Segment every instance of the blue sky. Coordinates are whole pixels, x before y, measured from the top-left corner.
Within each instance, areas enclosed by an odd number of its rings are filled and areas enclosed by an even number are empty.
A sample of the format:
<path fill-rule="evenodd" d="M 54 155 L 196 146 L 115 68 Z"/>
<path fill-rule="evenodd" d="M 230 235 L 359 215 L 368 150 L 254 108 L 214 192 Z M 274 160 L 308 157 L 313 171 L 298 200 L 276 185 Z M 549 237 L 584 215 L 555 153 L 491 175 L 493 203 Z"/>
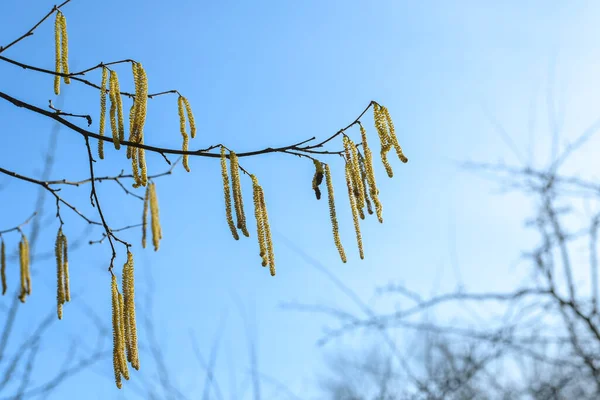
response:
<path fill-rule="evenodd" d="M 283 155 L 268 155 L 241 160 L 242 166 L 256 174 L 264 186 L 273 232 L 279 274 L 273 279 L 260 265 L 254 238 L 234 242 L 225 221 L 218 159 L 192 159 L 190 175 L 179 166 L 171 176 L 157 180 L 164 239 L 159 252 L 141 249 L 139 229 L 122 234 L 125 239 L 134 242 L 140 307 L 143 311 L 150 275 L 154 281 L 154 318 L 173 378 L 195 398 L 202 392 L 203 373 L 192 353 L 191 331 L 206 358 L 216 332 L 221 332 L 218 376 L 225 391 L 231 387 L 229 368 L 237 373 L 237 394 L 249 396 L 246 330 L 237 304 L 241 302 L 257 332 L 259 370 L 284 383 L 302 398 L 311 398 L 324 352 L 315 345 L 329 319 L 282 309 L 281 303 L 296 302 L 351 307 L 349 299 L 289 246 L 288 242 L 308 253 L 375 307 L 395 307 L 392 302 L 372 296 L 374 288 L 393 280 L 421 292 L 451 290 L 457 286 L 456 264 L 467 288 L 502 290 L 520 279 L 522 270 L 514 263 L 532 238 L 521 226 L 532 206 L 520 195 L 498 195 L 497 186 L 457 167 L 459 161 L 520 163 L 491 121 L 500 122 L 525 160 L 531 147 L 537 166 L 547 162 L 550 120 L 562 127 L 560 145 L 582 132 L 597 119 L 598 13 L 597 2 L 521 1 L 378 1 L 320 1 L 196 2 L 119 1 L 87 2 L 74 0 L 63 9 L 68 23 L 71 70 L 80 70 L 96 64 L 130 57 L 144 64 L 151 92 L 178 88 L 191 102 L 199 130 L 193 149 L 222 142 L 239 152 L 287 144 L 313 136 L 325 137 L 351 122 L 372 99 L 389 107 L 409 163 L 392 162 L 397 176 L 389 180 L 379 162 L 376 170 L 386 222 L 380 226 L 373 217 L 362 225 L 366 260 L 358 260 L 340 160 L 332 160 L 342 235 L 350 262 L 341 264 L 331 238 L 326 201 L 316 202 L 310 186 L 313 172 L 312 162 Z M 39 174 L 53 123 L 0 101 L 3 128 L 1 164 L 20 173 Z M 109 276 L 106 270 L 111 250 L 104 244 L 84 247 L 71 255 L 73 291 L 109 323 Z M 0 91 L 43 107 L 54 97 L 51 77 L 21 70 L 5 63 L 0 64 Z M 136 398 L 126 387 L 119 393 L 112 388 L 112 364 L 107 360 L 63 386 L 55 398 Z M 149 102 L 146 143 L 175 148 L 181 146 L 175 97 L 163 96 Z M 52 340 L 39 357 L 42 368 L 52 369 L 68 347 L 68 339 L 91 330 L 83 308 L 69 303 L 63 320 L 51 329 Z M 0 229 L 18 224 L 33 211 L 36 190 L 29 185 L 0 176 Z M 53 69 L 53 22 L 47 21 L 29 38 L 2 55 L 30 64 Z M 21 34 L 53 6 L 53 2 L 41 1 L 30 7 L 8 0 L 0 13 L 0 45 Z M 142 203 L 126 196 L 119 187 L 106 181 L 99 186 L 99 196 L 113 228 L 140 222 Z M 80 135 L 61 129 L 54 177 L 86 178 L 88 161 Z M 35 294 L 26 306 L 32 318 L 53 307 L 53 262 L 36 265 Z M 92 114 L 97 130 L 98 96 L 95 90 L 75 85 L 63 87 L 65 111 Z M 123 154 L 107 148 L 107 158 L 97 163 L 97 174 L 116 174 L 130 167 Z M 568 169 L 593 176 L 593 152 L 586 152 Z M 76 237 L 86 230 L 85 223 L 64 210 L 67 236 Z M 38 250 L 51 251 L 57 224 L 49 217 Z M 90 212 L 87 187 L 63 190 L 80 207 Z M 169 169 L 160 156 L 148 155 L 150 174 Z M 374 148 L 378 146 L 370 112 L 363 118 Z M 119 68 L 122 89 L 131 89 L 130 68 Z M 265 398 L 282 398 L 271 385 L 264 383 Z M 251 182 L 243 178 L 246 202 L 250 206 Z M 99 73 L 90 73 L 88 79 L 99 82 Z M 101 231 L 94 230 L 90 238 L 99 238 Z M 46 203 L 51 217 L 53 202 Z M 16 245 L 17 236 L 6 237 Z M 19 329 L 30 329 L 24 321 Z"/>

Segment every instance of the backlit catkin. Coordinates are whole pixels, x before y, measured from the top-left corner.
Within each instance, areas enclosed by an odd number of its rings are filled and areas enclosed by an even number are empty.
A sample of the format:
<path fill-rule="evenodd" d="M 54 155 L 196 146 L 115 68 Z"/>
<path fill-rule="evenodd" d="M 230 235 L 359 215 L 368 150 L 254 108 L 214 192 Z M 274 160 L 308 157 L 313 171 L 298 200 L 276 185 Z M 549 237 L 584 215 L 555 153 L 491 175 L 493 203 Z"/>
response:
<path fill-rule="evenodd" d="M 359 221 L 359 214 L 357 204 L 357 199 L 355 193 L 356 188 L 353 176 L 352 166 L 350 162 L 347 161 L 345 167 L 345 175 L 348 193 L 353 220 L 356 236 L 357 243 L 359 251 L 360 258 L 364 260 L 364 255 L 361 235 Z"/>
<path fill-rule="evenodd" d="M 397 137 L 395 133 L 395 128 L 392 120 L 388 110 L 385 106 L 381 106 L 381 111 L 386 120 L 390 140 L 396 151 L 397 155 L 401 162 L 405 163 L 409 162 L 407 158 L 404 154 L 400 145 L 399 144 Z"/>
<path fill-rule="evenodd" d="M 129 380 L 129 375 L 125 355 L 125 346 L 123 314 L 122 296 L 118 291 L 118 285 L 116 276 L 112 274 L 111 288 L 112 310 L 113 338 L 113 365 L 116 385 L 120 390 L 122 387 L 122 377 Z"/>
<path fill-rule="evenodd" d="M 69 74 L 68 61 L 68 40 L 66 26 L 66 19 L 60 10 L 56 12 L 55 26 L 55 72 L 56 74 L 54 78 L 54 91 L 56 95 L 60 95 L 60 82 L 61 76 L 59 74 Z M 67 76 L 63 76 L 64 82 L 68 85 L 71 79 Z"/>
<path fill-rule="evenodd" d="M 21 291 L 19 297 L 20 301 L 24 303 L 27 296 L 31 294 L 31 284 L 29 251 L 29 244 L 26 237 L 23 233 L 19 244 L 20 264 L 21 286 Z"/>
<path fill-rule="evenodd" d="M 67 75 L 63 76 L 65 84 L 70 84 L 68 61 L 68 37 L 67 32 L 66 19 L 63 13 L 59 11 L 58 14 L 60 14 L 61 21 L 60 25 L 61 31 L 61 55 L 62 73 Z"/>
<path fill-rule="evenodd" d="M 221 165 L 221 169 L 223 184 L 223 190 L 225 203 L 226 213 L 226 217 L 228 225 L 233 236 L 235 240 L 239 240 L 239 236 L 237 232 L 236 227 L 234 223 L 232 214 L 231 197 L 229 179 L 227 168 L 226 155 L 226 150 L 224 146 L 221 146 L 220 157 Z"/>
<path fill-rule="evenodd" d="M 68 249 L 68 242 L 67 237 L 63 234 L 63 265 L 64 281 L 65 301 L 68 302 L 70 301 L 70 283 L 69 272 Z"/>
<path fill-rule="evenodd" d="M 190 128 L 190 134 L 192 139 L 195 138 L 196 134 L 196 128 L 194 116 L 189 102 L 187 98 L 183 97 L 183 101 L 185 106 Z"/>
<path fill-rule="evenodd" d="M 157 196 L 156 191 L 156 185 L 153 181 L 149 185 L 149 202 L 151 217 L 151 222 L 152 234 L 154 250 L 157 251 L 159 248 L 160 241 L 162 238 L 162 229 L 160 223 L 159 212 L 159 208 Z"/>
<path fill-rule="evenodd" d="M 374 102 L 373 107 L 374 119 L 376 128 L 380 139 L 381 145 L 381 149 L 380 153 L 383 164 L 389 177 L 393 177 L 393 171 L 388 159 L 387 158 L 387 154 L 393 146 L 387 127 L 387 122 L 384 114 L 381 109 L 380 105 Z"/>
<path fill-rule="evenodd" d="M 150 194 L 150 189 L 152 185 L 153 184 L 149 184 L 146 188 L 144 200 L 143 205 L 142 229 L 142 247 L 144 248 L 146 247 L 147 227 L 147 221 L 148 209 Z"/>
<path fill-rule="evenodd" d="M 259 247 L 259 255 L 262 259 L 262 266 L 266 267 L 268 264 L 268 257 L 266 235 L 264 225 L 264 216 L 262 211 L 261 194 L 262 190 L 255 175 L 250 175 L 253 183 L 253 199 L 256 223 L 257 227 L 257 235 Z"/>
<path fill-rule="evenodd" d="M 6 292 L 7 288 L 6 275 L 6 253 L 5 244 L 4 240 L 0 237 L 0 271 L 2 283 L 2 294 L 3 296 Z"/>
<path fill-rule="evenodd" d="M 230 151 L 230 159 L 231 179 L 233 191 L 234 206 L 236 214 L 236 227 L 241 230 L 245 237 L 249 237 L 249 232 L 247 231 L 246 220 L 244 209 L 242 191 L 241 186 L 241 182 L 239 172 L 239 163 L 238 158 L 235 152 Z"/>
<path fill-rule="evenodd" d="M 123 305 L 124 313 L 125 336 L 127 359 L 133 368 L 139 371 L 139 363 L 138 344 L 136 323 L 135 304 L 134 275 L 134 262 L 132 253 L 128 251 L 127 256 L 127 261 L 123 268 L 122 290 L 123 294 L 124 306 Z"/>
<path fill-rule="evenodd" d="M 63 254 L 63 241 L 62 228 L 59 228 L 56 239 L 55 244 L 55 255 L 57 271 L 57 315 L 59 320 L 62 319 L 63 313 L 63 305 L 65 301 L 64 273 Z"/>
<path fill-rule="evenodd" d="M 186 121 L 184 109 L 184 97 L 179 95 L 178 100 L 178 112 L 180 124 L 180 132 L 182 136 L 183 140 L 182 145 L 182 151 L 188 152 L 189 137 L 186 131 Z M 189 156 L 185 153 L 182 157 L 182 164 L 186 171 L 190 172 L 188 161 Z"/>
<path fill-rule="evenodd" d="M 99 133 L 100 136 L 104 136 L 105 129 L 106 115 L 106 89 L 108 77 L 108 70 L 104 67 L 102 67 L 102 74 L 100 94 L 100 110 Z M 98 154 L 100 159 L 104 159 L 104 141 L 99 139 L 98 144 Z M 111 130 L 113 127 L 114 111 L 112 113 L 112 105 L 111 107 Z M 115 122 L 114 127 L 116 130 L 116 124 Z M 114 131 L 113 133 L 113 140 L 114 138 Z"/>
<path fill-rule="evenodd" d="M 368 145 L 366 131 L 362 124 L 359 123 L 361 134 L 362 145 L 364 153 L 364 166 L 366 174 L 366 179 L 368 184 L 369 190 L 369 194 L 374 203 L 377 217 L 380 223 L 384 222 L 383 221 L 382 214 L 382 205 L 378 197 L 379 191 L 376 186 L 376 184 L 373 166 L 372 154 L 370 149 Z"/>
<path fill-rule="evenodd" d="M 368 189 L 367 174 L 365 167 L 365 161 L 363 155 L 358 151 L 358 156 L 359 164 L 361 179 L 363 187 L 363 194 L 365 201 L 368 213 L 371 215 L 373 212 L 371 201 L 369 197 Z"/>
<path fill-rule="evenodd" d="M 271 276 L 275 276 L 276 272 L 273 246 L 270 226 L 266 204 L 262 187 L 260 187 L 260 202 L 263 216 L 262 217 L 265 233 L 268 257 L 268 263 L 270 270 Z"/>
<path fill-rule="evenodd" d="M 354 142 L 348 137 L 344 135 L 344 144 L 345 154 L 348 166 L 350 169 L 352 184 L 351 188 L 355 197 L 355 204 L 361 219 L 365 218 L 363 210 L 365 202 L 364 193 L 364 189 L 360 173 L 360 168 L 358 158 L 358 151 Z"/>
<path fill-rule="evenodd" d="M 325 168 L 325 175 L 328 192 L 328 199 L 330 216 L 335 245 L 343 262 L 346 263 L 347 259 L 340 239 L 338 223 L 335 207 L 334 192 L 330 168 L 326 163 Z"/>
<path fill-rule="evenodd" d="M 109 87 L 109 97 L 111 102 L 110 115 L 111 130 L 113 139 L 113 143 L 116 150 L 120 150 L 120 145 L 124 138 L 124 126 L 122 105 L 120 93 L 120 87 L 117 72 L 110 70 Z"/>

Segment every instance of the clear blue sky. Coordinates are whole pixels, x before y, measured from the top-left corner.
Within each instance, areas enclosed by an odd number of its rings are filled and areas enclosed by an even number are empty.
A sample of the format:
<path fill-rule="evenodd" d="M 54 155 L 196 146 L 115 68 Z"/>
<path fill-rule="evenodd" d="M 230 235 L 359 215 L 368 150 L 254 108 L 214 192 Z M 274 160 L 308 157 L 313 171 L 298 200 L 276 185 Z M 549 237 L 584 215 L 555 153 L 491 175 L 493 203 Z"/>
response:
<path fill-rule="evenodd" d="M 378 162 L 377 172 L 386 223 L 379 225 L 373 217 L 362 225 L 366 260 L 358 260 L 340 160 L 333 161 L 342 235 L 350 262 L 340 263 L 331 236 L 326 201 L 317 202 L 311 190 L 313 163 L 289 156 L 269 155 L 242 160 L 242 165 L 257 175 L 264 186 L 273 232 L 279 274 L 273 279 L 261 268 L 254 238 L 234 242 L 225 221 L 218 159 L 192 159 L 190 175 L 178 166 L 173 176 L 157 180 L 164 239 L 159 252 L 141 249 L 139 229 L 122 234 L 135 244 L 140 316 L 147 307 L 148 277 L 154 277 L 154 319 L 173 379 L 195 399 L 202 393 L 203 373 L 192 353 L 191 331 L 206 358 L 216 332 L 223 326 L 217 370 L 222 389 L 231 396 L 230 368 L 236 372 L 237 396 L 250 396 L 245 328 L 237 304 L 241 301 L 258 335 L 258 370 L 282 382 L 302 398 L 311 398 L 324 352 L 315 345 L 329 319 L 282 309 L 279 304 L 295 301 L 349 307 L 349 299 L 285 243 L 290 242 L 318 260 L 369 303 L 383 308 L 395 306 L 373 296 L 374 288 L 393 280 L 423 293 L 456 288 L 456 264 L 466 287 L 502 289 L 519 277 L 514 261 L 531 237 L 520 227 L 531 206 L 520 195 L 497 196 L 496 186 L 458 168 L 457 161 L 520 162 L 490 120 L 500 121 L 525 159 L 531 146 L 539 165 L 548 153 L 549 103 L 563 130 L 561 145 L 588 127 L 598 116 L 599 5 L 592 1 L 444 1 L 277 1 L 237 2 L 109 0 L 100 2 L 72 1 L 64 10 L 68 23 L 71 70 L 80 70 L 101 62 L 132 58 L 144 63 L 152 92 L 178 88 L 192 103 L 199 131 L 193 149 L 221 142 L 240 152 L 295 142 L 312 136 L 325 137 L 352 121 L 372 99 L 388 106 L 409 161 L 405 166 L 394 160 L 395 179 L 389 180 Z M 1 165 L 22 173 L 39 174 L 53 124 L 45 119 L 1 101 L 2 126 Z M 85 246 L 72 254 L 71 269 L 74 298 L 83 298 L 108 324 L 110 320 L 109 246 Z M 74 303 L 65 307 L 65 319 L 51 328 L 49 340 L 39 358 L 39 368 L 51 370 L 67 351 L 71 339 L 92 331 L 84 309 Z M 52 78 L 1 63 L 0 90 L 44 108 L 53 99 Z M 118 394 L 113 384 L 110 359 L 65 384 L 53 398 L 136 398 L 127 386 Z M 176 98 L 165 96 L 149 101 L 146 143 L 167 147 L 180 147 Z M 17 224 L 33 211 L 36 189 L 24 183 L 0 176 L 0 229 Z M 0 45 L 21 34 L 54 5 L 50 1 L 22 2 L 9 0 L 2 3 L 0 18 Z M 87 177 L 87 157 L 81 136 L 62 129 L 53 179 Z M 106 182 L 99 185 L 99 196 L 113 228 L 140 222 L 142 203 L 126 196 L 117 185 Z M 3 55 L 45 68 L 53 69 L 53 22 L 48 20 L 34 35 Z M 53 263 L 47 261 L 37 264 L 33 296 L 25 306 L 32 319 L 52 308 L 54 297 Z M 98 96 L 95 90 L 75 85 L 63 87 L 65 111 L 91 114 L 97 130 Z M 107 159 L 97 163 L 97 174 L 115 174 L 130 168 L 123 154 L 107 148 Z M 48 217 L 38 251 L 51 251 L 57 223 Z M 64 209 L 67 235 L 74 238 L 85 232 L 85 224 Z M 78 206 L 90 212 L 87 188 L 63 190 Z M 162 157 L 148 154 L 150 174 L 167 170 Z M 131 90 L 129 66 L 119 69 L 123 89 Z M 284 398 L 270 384 L 263 383 L 264 398 Z M 378 144 L 369 112 L 363 119 L 376 149 Z M 250 205 L 251 184 L 245 178 L 246 204 Z M 583 158 L 570 168 L 584 173 Z M 145 377 L 154 379 L 156 372 L 145 370 Z M 90 238 L 99 238 L 101 231 L 94 230 Z M 99 83 L 99 73 L 87 77 Z M 22 320 L 19 329 L 32 329 Z M 52 216 L 53 202 L 45 204 Z M 7 237 L 16 246 L 17 236 Z"/>

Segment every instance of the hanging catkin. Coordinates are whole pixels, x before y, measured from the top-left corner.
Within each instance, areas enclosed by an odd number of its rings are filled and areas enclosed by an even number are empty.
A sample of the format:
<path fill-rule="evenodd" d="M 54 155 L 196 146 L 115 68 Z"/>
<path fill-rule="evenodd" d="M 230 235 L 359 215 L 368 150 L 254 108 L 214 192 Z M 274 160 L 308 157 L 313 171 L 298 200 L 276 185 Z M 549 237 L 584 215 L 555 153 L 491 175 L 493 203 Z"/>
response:
<path fill-rule="evenodd" d="M 330 217 L 332 225 L 332 229 L 334 238 L 334 242 L 341 258 L 341 259 L 345 264 L 347 260 L 344 249 L 342 245 L 339 233 L 339 229 L 335 206 L 334 192 L 333 185 L 330 168 L 327 163 L 325 166 L 325 175 L 328 192 L 328 198 Z"/>
<path fill-rule="evenodd" d="M 231 193 L 227 168 L 227 163 L 226 150 L 224 146 L 221 146 L 220 158 L 221 162 L 221 169 L 223 185 L 224 201 L 225 199 L 226 216 L 227 222 L 231 232 L 235 240 L 239 240 L 239 236 L 237 232 L 236 227 L 233 220 L 232 212 L 231 197 Z"/>

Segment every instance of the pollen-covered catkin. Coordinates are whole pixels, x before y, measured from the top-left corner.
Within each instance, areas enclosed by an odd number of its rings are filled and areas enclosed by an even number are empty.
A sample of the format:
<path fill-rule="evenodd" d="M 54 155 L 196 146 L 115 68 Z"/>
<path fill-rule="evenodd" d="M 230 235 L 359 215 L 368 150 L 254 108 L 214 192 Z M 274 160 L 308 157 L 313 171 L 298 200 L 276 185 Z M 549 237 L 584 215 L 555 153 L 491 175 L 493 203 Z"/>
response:
<path fill-rule="evenodd" d="M 368 189 L 367 174 L 365 167 L 365 161 L 363 155 L 359 152 L 357 152 L 358 156 L 361 179 L 363 190 L 363 194 L 365 201 L 367 209 L 368 214 L 372 215 L 373 211 L 371 201 L 369 197 Z"/>
<path fill-rule="evenodd" d="M 268 263 L 270 271 L 271 276 L 275 276 L 276 272 L 273 246 L 270 226 L 266 204 L 262 187 L 260 187 L 260 201 L 262 216 L 263 225 L 264 227 L 266 244 L 268 257 Z"/>
<path fill-rule="evenodd" d="M 60 11 L 56 12 L 55 25 L 55 61 L 55 73 L 59 75 L 62 71 L 61 46 L 61 24 Z M 58 75 L 54 75 L 54 91 L 55 95 L 60 95 L 60 81 L 61 77 Z"/>
<path fill-rule="evenodd" d="M 139 362 L 138 345 L 136 321 L 135 306 L 134 272 L 134 262 L 132 253 L 128 251 L 127 256 L 127 261 L 123 267 L 123 274 L 122 287 L 124 303 L 124 313 L 125 335 L 127 359 L 131 364 L 134 369 L 139 370 Z"/>
<path fill-rule="evenodd" d="M 130 141 L 139 143 L 142 135 L 146 118 L 147 103 L 148 97 L 148 86 L 146 73 L 141 63 L 134 62 L 132 65 L 132 69 L 135 83 L 135 98 L 134 100 L 135 108 L 133 120 L 133 129 L 130 133 Z"/>
<path fill-rule="evenodd" d="M 113 139 L 113 143 L 116 150 L 120 150 L 120 145 L 124 138 L 123 114 L 118 77 L 117 72 L 110 70 L 109 87 L 109 96 L 111 104 L 110 113 L 111 130 Z"/>
<path fill-rule="evenodd" d="M 357 243 L 359 251 L 360 258 L 364 260 L 364 255 L 362 242 L 362 238 L 360 230 L 359 219 L 359 214 L 357 204 L 357 200 L 354 192 L 356 191 L 353 175 L 352 167 L 351 163 L 347 161 L 345 167 L 345 175 L 348 192 L 348 195 L 350 203 L 350 207 L 352 212 L 353 220 L 356 236 Z"/>
<path fill-rule="evenodd" d="M 376 184 L 373 166 L 372 153 L 368 145 L 366 131 L 362 124 L 359 123 L 360 125 L 362 145 L 364 153 L 364 166 L 366 173 L 367 182 L 369 187 L 369 192 L 370 196 L 374 203 L 377 217 L 380 223 L 384 222 L 383 221 L 382 214 L 382 205 L 378 197 L 379 191 L 376 186 Z"/>
<path fill-rule="evenodd" d="M 123 366 L 127 367 L 125 362 L 123 359 L 124 352 L 123 351 L 123 340 L 121 328 L 122 323 L 121 314 L 121 308 L 119 300 L 120 295 L 118 291 L 118 285 L 116 276 L 112 274 L 111 288 L 112 310 L 113 340 L 113 365 L 116 385 L 120 390 L 122 387 L 122 376 L 124 375 Z"/>
<path fill-rule="evenodd" d="M 178 100 L 178 112 L 180 124 L 180 132 L 182 136 L 183 140 L 182 147 L 182 151 L 188 151 L 188 147 L 189 139 L 188 135 L 186 131 L 186 121 L 184 109 L 184 97 L 179 95 Z M 182 164 L 187 172 L 191 172 L 190 171 L 188 160 L 189 155 L 185 154 L 182 157 Z"/>
<path fill-rule="evenodd" d="M 239 240 L 239 236 L 237 232 L 236 227 L 234 223 L 232 214 L 231 197 L 229 179 L 227 168 L 226 155 L 226 150 L 224 146 L 221 146 L 220 156 L 221 164 L 221 169 L 223 184 L 223 190 L 225 203 L 226 213 L 226 217 L 228 225 L 233 236 L 235 240 Z"/>
<path fill-rule="evenodd" d="M 119 307 L 119 317 L 120 339 L 119 356 L 121 363 L 121 372 L 123 376 L 126 380 L 129 380 L 129 373 L 126 356 L 125 349 L 126 344 L 125 329 L 124 299 L 122 293 L 118 293 Z"/>
<path fill-rule="evenodd" d="M 315 159 L 313 161 L 315 168 L 315 173 L 313 177 L 312 184 L 313 191 L 315 192 L 315 195 L 318 201 L 321 197 L 321 193 L 320 186 L 322 182 L 324 174 L 323 164 L 319 161 Z"/>
<path fill-rule="evenodd" d="M 394 125 L 388 110 L 385 106 L 381 106 L 381 111 L 384 117 L 386 122 L 390 140 L 396 151 L 397 155 L 401 162 L 405 163 L 409 162 L 407 158 L 404 154 L 396 136 L 395 129 Z"/>
<path fill-rule="evenodd" d="M 29 262 L 29 244 L 26 237 L 23 233 L 19 244 L 20 262 L 21 288 L 21 291 L 19 297 L 20 301 L 24 303 L 27 295 L 31 295 L 31 280 Z"/>
<path fill-rule="evenodd" d="M 347 260 L 341 241 L 339 233 L 338 222 L 335 207 L 334 192 L 330 168 L 327 163 L 325 166 L 325 175 L 328 192 L 328 199 L 330 215 L 334 240 L 337 249 L 342 260 L 345 264 Z"/>
<path fill-rule="evenodd" d="M 68 37 L 67 32 L 66 19 L 63 13 L 59 11 L 61 22 L 60 21 L 61 35 L 61 55 L 62 73 L 67 75 L 63 76 L 65 84 L 70 84 L 70 79 L 68 75 L 69 74 L 68 57 Z"/>
<path fill-rule="evenodd" d="M 262 188 L 261 188 L 255 175 L 250 175 L 253 183 L 253 199 L 256 223 L 257 227 L 257 235 L 259 246 L 259 254 L 262 259 L 262 266 L 266 267 L 268 263 L 267 243 L 264 225 L 264 218 L 262 210 L 261 197 Z"/>
<path fill-rule="evenodd" d="M 6 275 L 6 253 L 5 244 L 4 240 L 0 237 L 0 271 L 2 283 L 2 294 L 3 296 L 6 292 L 7 288 Z"/>
<path fill-rule="evenodd" d="M 358 151 L 354 142 L 348 137 L 344 135 L 344 142 L 345 154 L 348 166 L 350 169 L 352 184 L 353 195 L 355 196 L 355 203 L 361 219 L 365 218 L 363 210 L 365 202 L 364 195 L 364 189 L 362 185 L 362 180 L 360 176 L 360 168 L 358 158 Z"/>
<path fill-rule="evenodd" d="M 233 191 L 234 206 L 236 214 L 236 227 L 241 230 L 245 237 L 249 237 L 249 233 L 247 229 L 246 222 L 243 200 L 240 177 L 239 172 L 239 163 L 238 158 L 235 152 L 230 151 L 230 159 L 231 179 Z"/>
<path fill-rule="evenodd" d="M 194 116 L 189 102 L 187 98 L 183 97 L 184 104 L 185 106 L 188 119 L 190 128 L 190 134 L 192 139 L 195 138 L 196 134 L 196 128 Z"/>
<path fill-rule="evenodd" d="M 106 68 L 102 66 L 102 74 L 100 94 L 100 110 L 99 133 L 100 136 L 104 136 L 105 129 L 106 111 L 106 89 L 108 77 L 108 72 Z M 104 141 L 99 139 L 98 144 L 98 154 L 100 159 L 104 159 Z M 112 120 L 111 122 L 111 129 L 112 127 Z M 114 137 L 114 131 L 113 133 L 113 139 Z"/>
<path fill-rule="evenodd" d="M 142 247 L 144 248 L 146 247 L 147 227 L 148 204 L 149 205 L 150 192 L 152 184 L 151 184 L 146 187 L 146 188 L 143 206 L 142 229 Z"/>
<path fill-rule="evenodd" d="M 59 228 L 56 239 L 55 244 L 55 254 L 57 270 L 57 315 L 59 320 L 62 319 L 63 313 L 63 305 L 65 301 L 64 272 L 63 254 L 64 254 L 63 248 L 64 240 L 63 242 L 62 228 Z"/>
<path fill-rule="evenodd" d="M 63 263 L 64 281 L 65 301 L 68 302 L 70 301 L 70 283 L 69 272 L 68 249 L 68 242 L 67 237 L 63 234 Z"/>
<path fill-rule="evenodd" d="M 159 208 L 157 196 L 156 191 L 156 186 L 154 182 L 149 183 L 149 202 L 151 217 L 151 224 L 154 250 L 157 251 L 159 248 L 160 241 L 162 238 L 162 231 L 160 223 L 159 212 Z"/>
<path fill-rule="evenodd" d="M 374 102 L 373 108 L 375 125 L 380 139 L 381 145 L 381 149 L 380 153 L 383 164 L 389 177 L 393 177 L 393 171 L 388 159 L 387 158 L 387 154 L 393 146 L 386 124 L 385 116 L 382 111 L 380 105 Z"/>

